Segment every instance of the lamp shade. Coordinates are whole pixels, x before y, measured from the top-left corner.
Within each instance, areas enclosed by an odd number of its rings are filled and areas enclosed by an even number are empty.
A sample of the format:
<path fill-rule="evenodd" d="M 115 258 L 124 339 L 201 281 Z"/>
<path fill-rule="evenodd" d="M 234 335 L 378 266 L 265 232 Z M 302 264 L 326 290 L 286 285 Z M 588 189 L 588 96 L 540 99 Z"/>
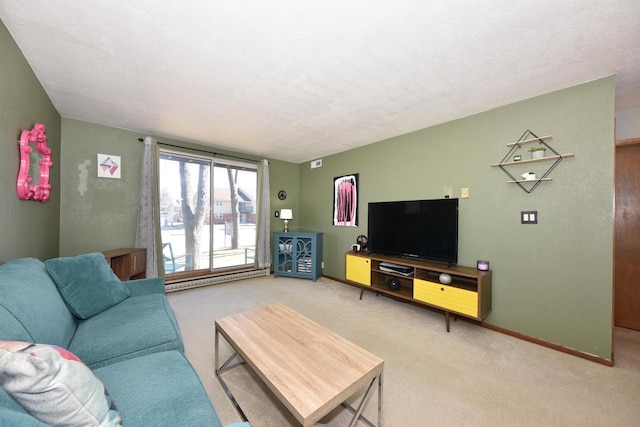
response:
<path fill-rule="evenodd" d="M 288 220 L 293 219 L 292 210 L 290 209 L 281 209 L 280 212 L 280 219 L 286 219 Z"/>

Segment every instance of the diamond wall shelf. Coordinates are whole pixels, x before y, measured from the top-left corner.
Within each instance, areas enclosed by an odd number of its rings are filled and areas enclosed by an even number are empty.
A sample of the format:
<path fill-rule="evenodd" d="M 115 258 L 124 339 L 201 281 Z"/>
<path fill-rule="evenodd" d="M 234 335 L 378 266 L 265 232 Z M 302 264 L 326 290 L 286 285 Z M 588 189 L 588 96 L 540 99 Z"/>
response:
<path fill-rule="evenodd" d="M 552 139 L 552 135 L 539 137 L 529 130 L 526 130 L 518 141 L 507 144 L 509 151 L 499 163 L 489 165 L 492 167 L 498 167 L 511 178 L 506 183 L 515 183 L 527 193 L 531 193 L 540 183 L 553 180 L 548 177 L 551 172 L 563 159 L 575 157 L 574 153 L 561 154 L 555 150 L 546 142 Z M 542 175 L 535 179 L 518 179 L 507 169 L 508 167 L 539 163 L 541 162 L 552 162 Z M 547 149 L 554 154 L 546 155 L 544 157 L 518 160 L 513 160 L 517 152 L 525 146 L 532 144 L 538 144 L 542 152 L 546 154 Z"/>

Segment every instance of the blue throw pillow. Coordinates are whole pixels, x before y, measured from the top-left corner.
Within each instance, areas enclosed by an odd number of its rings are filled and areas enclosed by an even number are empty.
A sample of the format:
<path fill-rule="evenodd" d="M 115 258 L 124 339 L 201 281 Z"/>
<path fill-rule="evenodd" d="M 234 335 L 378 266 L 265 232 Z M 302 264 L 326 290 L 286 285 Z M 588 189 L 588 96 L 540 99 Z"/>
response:
<path fill-rule="evenodd" d="M 102 253 L 92 253 L 72 257 L 51 259 L 44 262 L 48 272 L 52 277 L 71 312 L 78 318 L 85 319 L 105 310 L 130 296 L 129 290 L 112 271 Z"/>

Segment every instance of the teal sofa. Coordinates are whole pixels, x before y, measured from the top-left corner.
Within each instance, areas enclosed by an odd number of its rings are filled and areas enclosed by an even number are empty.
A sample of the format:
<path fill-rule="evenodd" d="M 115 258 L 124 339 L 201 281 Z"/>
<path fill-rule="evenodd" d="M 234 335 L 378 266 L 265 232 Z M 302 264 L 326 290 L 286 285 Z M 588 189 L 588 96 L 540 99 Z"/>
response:
<path fill-rule="evenodd" d="M 197 426 L 220 427 L 221 423 L 195 371 L 183 354 L 184 348 L 176 317 L 167 300 L 162 279 L 154 278 L 122 282 L 114 275 L 100 253 L 43 261 L 32 258 L 17 259 L 0 266 L 0 343 L 9 349 L 12 345 L 22 348 L 16 352 L 0 348 L 0 426 L 40 426 L 52 424 L 46 417 L 56 417 L 56 409 L 66 416 L 71 412 L 63 404 L 78 400 L 78 396 L 66 396 L 40 416 L 37 412 L 51 402 L 38 402 L 35 409 L 31 408 L 29 399 L 41 399 L 46 393 L 23 386 L 25 382 L 34 388 L 43 382 L 30 376 L 44 375 L 50 377 L 54 371 L 52 384 L 62 382 L 61 376 L 69 373 L 69 367 L 88 371 L 92 387 L 99 387 L 98 402 L 84 402 L 83 412 L 97 404 L 105 421 L 94 425 L 155 426 Z M 73 385 L 83 373 L 71 375 Z M 38 362 L 26 370 L 21 368 L 34 360 Z M 249 423 L 235 423 L 234 427 L 250 427 Z M 64 385 L 66 390 L 75 386 Z"/>

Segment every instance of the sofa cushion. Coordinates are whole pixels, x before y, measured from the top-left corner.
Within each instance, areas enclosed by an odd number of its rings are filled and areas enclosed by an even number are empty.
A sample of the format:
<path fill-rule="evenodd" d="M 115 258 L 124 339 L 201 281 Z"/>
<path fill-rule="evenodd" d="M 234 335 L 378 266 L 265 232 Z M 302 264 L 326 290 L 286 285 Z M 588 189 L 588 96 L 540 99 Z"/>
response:
<path fill-rule="evenodd" d="M 66 350 L 56 346 L 16 342 L 0 341 L 0 385 L 35 418 L 51 426 L 88 425 L 104 427 L 121 425 L 120 415 L 115 408 L 102 383 L 78 358 Z"/>
<path fill-rule="evenodd" d="M 75 336 L 70 344 L 69 349 L 79 357 L 92 369 L 145 354 L 168 350 L 175 350 L 183 351 L 182 340 L 175 315 L 164 294 L 151 294 L 131 297 L 108 309 L 88 319 L 79 322 Z"/>
<path fill-rule="evenodd" d="M 120 280 L 111 269 L 101 253 L 91 253 L 71 257 L 50 259 L 45 262 L 45 266 L 58 287 L 62 296 L 70 310 L 80 319 L 86 319 L 116 304 L 130 296 L 129 290 Z"/>
<path fill-rule="evenodd" d="M 123 282 L 124 285 L 126 285 L 130 292 L 130 296 L 135 296 L 151 294 L 165 294 L 165 285 L 164 278 L 156 277 L 148 278 L 131 280 Z"/>
<path fill-rule="evenodd" d="M 196 427 L 200 426 L 219 427 L 220 422 L 197 375 L 185 357 L 178 351 L 167 351 L 142 356 L 94 370 L 96 374 L 102 380 L 116 402 L 122 418 L 123 425 L 128 427 L 169 426 L 183 426 Z"/>
<path fill-rule="evenodd" d="M 52 344 L 67 348 L 76 330 L 76 319 L 66 306 L 55 285 L 42 262 L 34 258 L 21 258 L 9 262 L 0 266 L 0 340 L 24 341 Z"/>

